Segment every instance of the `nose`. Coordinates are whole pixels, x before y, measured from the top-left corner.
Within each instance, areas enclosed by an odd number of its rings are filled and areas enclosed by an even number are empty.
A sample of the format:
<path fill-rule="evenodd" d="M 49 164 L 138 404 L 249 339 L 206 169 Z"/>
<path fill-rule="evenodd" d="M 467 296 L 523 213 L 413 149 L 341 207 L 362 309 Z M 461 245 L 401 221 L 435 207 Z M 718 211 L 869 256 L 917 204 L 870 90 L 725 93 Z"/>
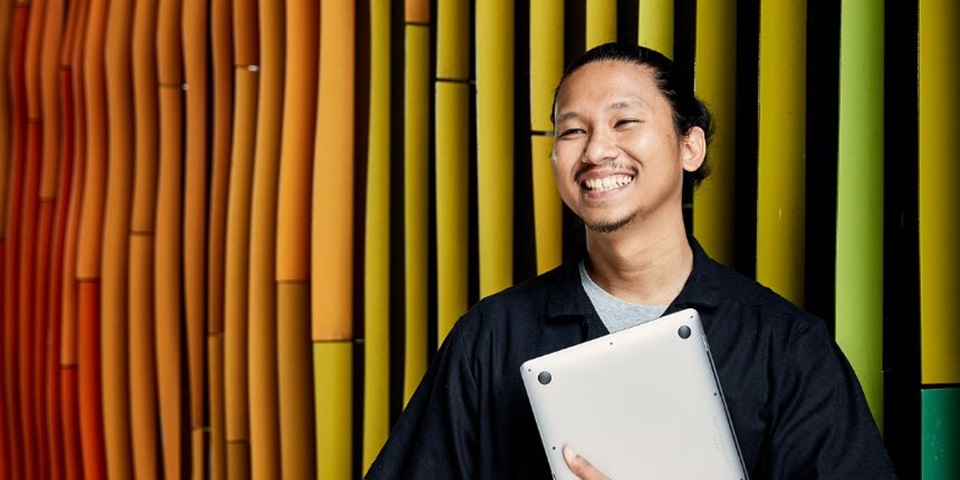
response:
<path fill-rule="evenodd" d="M 612 132 L 605 129 L 597 129 L 591 132 L 583 153 L 583 162 L 598 164 L 616 158 L 620 152 L 615 137 Z"/>

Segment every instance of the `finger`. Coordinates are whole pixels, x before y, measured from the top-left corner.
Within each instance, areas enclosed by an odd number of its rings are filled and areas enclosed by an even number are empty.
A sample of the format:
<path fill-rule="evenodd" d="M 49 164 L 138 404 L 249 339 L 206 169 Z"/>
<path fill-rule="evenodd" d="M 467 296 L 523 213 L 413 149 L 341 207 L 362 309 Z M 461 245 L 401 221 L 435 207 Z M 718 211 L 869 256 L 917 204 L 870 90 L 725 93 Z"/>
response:
<path fill-rule="evenodd" d="M 566 462 L 571 471 L 583 480 L 611 480 L 594 467 L 588 460 L 576 453 L 573 449 L 568 446 L 564 446 L 563 451 L 563 455 Z"/>

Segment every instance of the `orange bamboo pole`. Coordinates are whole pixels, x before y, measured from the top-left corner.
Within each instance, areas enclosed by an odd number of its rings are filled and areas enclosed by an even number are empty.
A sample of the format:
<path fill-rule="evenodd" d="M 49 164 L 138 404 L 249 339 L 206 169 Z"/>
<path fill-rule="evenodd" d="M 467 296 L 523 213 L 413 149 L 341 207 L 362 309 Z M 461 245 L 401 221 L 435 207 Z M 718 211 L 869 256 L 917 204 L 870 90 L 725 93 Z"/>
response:
<path fill-rule="evenodd" d="M 133 22 L 132 53 L 137 60 L 133 65 L 133 101 L 136 120 L 133 191 L 130 231 L 129 309 L 131 414 L 132 447 L 135 452 L 133 466 L 135 478 L 143 480 L 157 479 L 159 470 L 157 417 L 158 413 L 156 348 L 154 298 L 154 231 L 157 189 L 157 160 L 159 148 L 159 109 L 156 42 L 157 34 L 157 2 L 153 0 L 137 0 L 135 7 Z"/>
<path fill-rule="evenodd" d="M 281 436 L 284 442 L 281 454 L 281 472 L 284 479 L 312 478 L 316 476 L 313 398 L 311 375 L 309 282 L 310 278 L 310 235 L 303 223 L 310 215 L 311 178 L 316 116 L 319 8 L 316 2 L 307 0 L 291 0 L 287 5 L 286 15 L 287 21 L 286 36 L 287 42 L 286 81 L 279 186 L 277 238 L 277 322 Z"/>
<path fill-rule="evenodd" d="M 318 163 L 313 173 L 312 243 L 311 264 L 311 303 L 315 400 L 317 447 L 316 453 L 317 473 L 322 478 L 349 478 L 352 467 L 352 368 L 353 326 L 354 161 L 355 7 L 354 2 L 322 2 L 320 24 L 319 82 L 314 160 Z"/>
<path fill-rule="evenodd" d="M 258 74 L 256 68 L 257 56 L 256 13 L 256 4 L 249 0 L 241 0 L 232 2 L 233 11 L 232 28 L 225 30 L 232 35 L 234 30 L 238 34 L 230 38 L 236 42 L 229 61 L 236 87 L 234 99 L 236 108 L 233 126 L 231 168 L 229 174 L 229 194 L 226 237 L 225 326 L 224 334 L 226 366 L 226 434 L 228 444 L 228 478 L 244 479 L 250 477 L 250 444 L 248 396 L 247 314 L 248 270 L 250 227 L 250 200 L 255 150 L 256 111 Z"/>
<path fill-rule="evenodd" d="M 183 82 L 181 45 L 181 0 L 159 0 L 157 39 L 160 125 L 155 257 L 155 312 L 160 417 L 163 442 L 164 473 L 173 478 L 187 477 L 187 461 L 185 457 L 185 422 L 189 422 L 182 406 L 189 392 L 185 392 L 181 377 L 182 365 L 181 343 L 184 335 L 181 311 L 183 306 L 181 274 L 182 235 L 181 220 L 182 205 L 183 143 Z"/>
<path fill-rule="evenodd" d="M 64 442 L 67 479 L 82 478 L 83 465 L 80 429 L 78 353 L 78 288 L 76 278 L 79 228 L 86 154 L 85 119 L 85 103 L 83 87 L 82 62 L 83 47 L 90 4 L 88 0 L 79 0 L 74 4 L 73 17 L 74 31 L 61 52 L 61 61 L 69 65 L 70 75 L 64 79 L 64 89 L 72 99 L 70 112 L 73 161 L 74 171 L 68 205 L 62 280 L 62 311 L 60 364 L 61 374 L 62 413 L 64 420 Z"/>
<path fill-rule="evenodd" d="M 23 197 L 21 201 L 22 216 L 20 225 L 21 247 L 18 286 L 18 308 L 21 361 L 21 395 L 28 436 L 24 439 L 33 450 L 32 461 L 33 475 L 28 469 L 28 478 L 46 478 L 48 461 L 45 457 L 45 426 L 42 420 L 44 408 L 41 402 L 42 382 L 37 381 L 42 373 L 42 342 L 39 338 L 42 325 L 36 316 L 35 293 L 39 206 L 39 181 L 42 158 L 42 126 L 40 81 L 39 76 L 41 37 L 45 1 L 33 0 L 29 5 L 29 14 L 23 75 L 26 98 L 26 132 L 27 138 L 24 176 Z"/>
<path fill-rule="evenodd" d="M 129 338 L 128 334 L 129 314 L 129 238 L 132 192 L 134 121 L 132 106 L 132 83 L 131 44 L 134 0 L 110 0 L 106 41 L 106 72 L 109 131 L 108 155 L 109 163 L 103 244 L 102 273 L 102 343 L 105 437 L 108 478 L 130 478 L 132 474 L 132 458 L 130 429 Z"/>
<path fill-rule="evenodd" d="M 48 454 L 49 478 L 63 479 L 62 421 L 59 412 L 59 312 L 53 315 L 53 308 L 58 302 L 57 296 L 51 294 L 59 283 L 51 281 L 57 277 L 54 266 L 61 257 L 54 248 L 54 232 L 56 228 L 57 206 L 57 180 L 60 163 L 62 128 L 60 118 L 60 48 L 63 34 L 66 5 L 65 0 L 48 0 L 44 11 L 40 69 L 42 118 L 44 122 L 43 135 L 43 147 L 40 187 L 40 224 L 37 254 L 36 301 L 38 323 L 42 322 L 43 328 L 38 327 L 38 351 L 41 355 L 43 381 L 37 383 L 44 386 L 40 393 L 43 407 L 42 416 L 45 426 L 45 450 Z"/>
<path fill-rule="evenodd" d="M 78 242 L 77 270 L 78 290 L 79 389 L 81 432 L 84 474 L 86 478 L 102 478 L 105 474 L 104 428 L 102 407 L 101 342 L 100 334 L 101 320 L 101 266 L 107 160 L 107 115 L 104 53 L 108 1 L 104 0 L 91 0 L 86 36 L 84 40 L 83 67 L 86 131 L 86 157 Z"/>
<path fill-rule="evenodd" d="M 0 369 L 0 420 L 3 424 L 0 429 L 0 475 L 11 478 L 22 476 L 19 466 L 20 459 L 17 448 L 22 443 L 19 439 L 18 417 L 13 399 L 15 377 L 11 376 L 14 365 L 12 342 L 13 322 L 4 314 L 0 323 L 0 357 L 3 361 L 3 365 Z M 6 272 L 6 211 L 8 187 L 8 172 L 12 155 L 12 119 L 9 75 L 3 73 L 0 77 L 0 272 Z M 9 69 L 11 58 L 11 32 L 13 24 L 13 2 L 5 1 L 0 4 L 0 65 L 5 69 Z M 4 287 L 0 284 L 0 300 L 6 305 Z"/>
<path fill-rule="evenodd" d="M 229 387 L 225 380 L 224 312 L 226 215 L 230 168 L 230 149 L 233 109 L 233 60 L 231 0 L 212 0 L 211 5 L 211 46 L 213 111 L 211 186 L 207 270 L 207 352 L 209 407 L 209 461 L 212 478 L 218 480 L 228 476 L 227 458 L 227 438 L 225 389 Z"/>
<path fill-rule="evenodd" d="M 186 101 L 185 134 L 186 147 L 184 187 L 183 234 L 183 273 L 187 342 L 187 350 L 190 408 L 189 412 L 192 450 L 191 465 L 192 475 L 195 480 L 202 480 L 206 467 L 204 421 L 204 346 L 206 339 L 206 298 L 205 293 L 206 275 L 207 147 L 207 116 L 209 27 L 208 4 L 206 0 L 192 0 L 183 2 L 182 29 L 182 46 L 186 87 Z"/>
<path fill-rule="evenodd" d="M 284 64 L 284 9 L 282 3 L 269 0 L 259 0 L 260 72 L 256 143 L 253 177 L 250 235 L 248 311 L 250 441 L 251 445 L 251 473 L 254 480 L 266 480 L 280 477 L 280 436 L 277 343 L 276 233 L 277 229 L 277 195 L 283 110 Z"/>

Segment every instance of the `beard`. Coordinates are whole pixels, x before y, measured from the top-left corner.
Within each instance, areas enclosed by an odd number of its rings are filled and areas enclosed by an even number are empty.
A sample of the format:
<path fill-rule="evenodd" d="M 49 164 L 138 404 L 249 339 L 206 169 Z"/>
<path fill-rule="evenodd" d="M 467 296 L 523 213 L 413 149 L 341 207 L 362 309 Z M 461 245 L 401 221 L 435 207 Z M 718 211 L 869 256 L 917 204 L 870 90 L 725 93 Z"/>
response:
<path fill-rule="evenodd" d="M 592 222 L 588 221 L 581 216 L 581 220 L 587 229 L 596 233 L 612 233 L 617 231 L 630 224 L 635 220 L 644 216 L 645 211 L 641 208 L 619 219 L 614 220 L 604 219 Z"/>

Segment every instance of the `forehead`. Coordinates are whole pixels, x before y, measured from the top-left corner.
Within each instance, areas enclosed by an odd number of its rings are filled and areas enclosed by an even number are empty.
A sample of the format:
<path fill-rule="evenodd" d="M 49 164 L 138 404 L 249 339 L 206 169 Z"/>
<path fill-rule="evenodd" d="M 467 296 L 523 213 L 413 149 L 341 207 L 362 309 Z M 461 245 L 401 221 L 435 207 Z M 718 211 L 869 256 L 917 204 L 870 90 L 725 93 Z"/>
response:
<path fill-rule="evenodd" d="M 562 83 L 557 93 L 556 112 L 560 113 L 570 110 L 578 111 L 594 107 L 605 107 L 622 104 L 623 102 L 636 103 L 653 109 L 669 107 L 666 98 L 658 88 L 654 76 L 654 71 L 649 67 L 619 60 L 607 60 L 587 64 L 569 75 Z"/>

